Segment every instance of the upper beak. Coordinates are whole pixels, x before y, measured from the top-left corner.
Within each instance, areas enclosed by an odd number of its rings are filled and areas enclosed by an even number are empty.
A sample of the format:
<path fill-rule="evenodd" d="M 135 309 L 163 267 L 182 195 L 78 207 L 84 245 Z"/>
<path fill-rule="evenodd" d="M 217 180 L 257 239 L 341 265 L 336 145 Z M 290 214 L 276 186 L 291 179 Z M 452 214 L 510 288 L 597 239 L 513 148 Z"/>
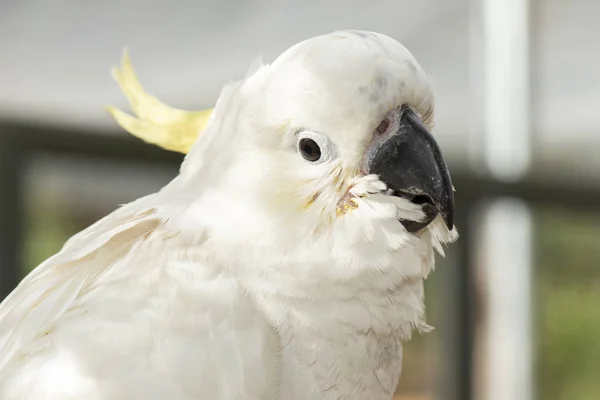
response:
<path fill-rule="evenodd" d="M 413 202 L 422 205 L 427 219 L 421 222 L 409 221 L 401 221 L 408 231 L 415 232 L 425 227 L 440 213 L 450 231 L 454 225 L 454 203 L 453 188 L 448 170 L 438 145 L 419 117 L 409 108 L 405 108 L 398 129 L 378 148 L 373 156 L 369 165 L 369 173 L 376 174 L 393 191 L 395 195 L 407 198 Z"/>

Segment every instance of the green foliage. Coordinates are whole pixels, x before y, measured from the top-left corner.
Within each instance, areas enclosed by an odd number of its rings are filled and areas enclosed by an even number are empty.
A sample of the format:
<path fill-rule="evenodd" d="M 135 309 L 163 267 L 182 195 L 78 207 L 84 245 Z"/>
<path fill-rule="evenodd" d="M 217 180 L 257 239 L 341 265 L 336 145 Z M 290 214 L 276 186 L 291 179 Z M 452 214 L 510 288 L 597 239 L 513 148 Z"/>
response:
<path fill-rule="evenodd" d="M 546 210 L 538 213 L 537 246 L 537 352 L 538 398 L 542 400 L 593 400 L 600 399 L 600 222 L 600 216 L 564 210 Z"/>

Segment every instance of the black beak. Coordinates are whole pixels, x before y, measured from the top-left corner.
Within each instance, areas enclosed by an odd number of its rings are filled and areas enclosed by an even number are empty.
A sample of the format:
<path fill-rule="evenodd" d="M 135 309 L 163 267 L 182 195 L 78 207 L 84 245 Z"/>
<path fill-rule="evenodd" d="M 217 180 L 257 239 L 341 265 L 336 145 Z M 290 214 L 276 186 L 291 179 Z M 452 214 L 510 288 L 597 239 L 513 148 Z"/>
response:
<path fill-rule="evenodd" d="M 454 203 L 453 188 L 448 170 L 438 145 L 428 130 L 417 115 L 409 108 L 405 108 L 398 130 L 391 135 L 376 151 L 369 165 L 369 173 L 376 174 L 392 190 L 394 195 L 406 198 L 422 206 L 426 216 L 426 220 L 421 222 L 409 221 L 401 221 L 409 232 L 419 231 L 429 224 L 440 213 L 450 231 L 454 225 Z"/>

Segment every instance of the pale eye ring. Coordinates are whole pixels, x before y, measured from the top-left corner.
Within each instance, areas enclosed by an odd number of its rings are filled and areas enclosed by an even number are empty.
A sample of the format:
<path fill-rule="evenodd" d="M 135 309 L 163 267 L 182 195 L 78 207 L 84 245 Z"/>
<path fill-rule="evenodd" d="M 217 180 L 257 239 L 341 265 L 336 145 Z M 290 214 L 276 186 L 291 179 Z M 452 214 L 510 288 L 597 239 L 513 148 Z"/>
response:
<path fill-rule="evenodd" d="M 305 130 L 298 133 L 296 149 L 298 153 L 308 162 L 316 164 L 328 161 L 333 157 L 335 151 L 332 144 L 325 135 L 313 131 Z"/>

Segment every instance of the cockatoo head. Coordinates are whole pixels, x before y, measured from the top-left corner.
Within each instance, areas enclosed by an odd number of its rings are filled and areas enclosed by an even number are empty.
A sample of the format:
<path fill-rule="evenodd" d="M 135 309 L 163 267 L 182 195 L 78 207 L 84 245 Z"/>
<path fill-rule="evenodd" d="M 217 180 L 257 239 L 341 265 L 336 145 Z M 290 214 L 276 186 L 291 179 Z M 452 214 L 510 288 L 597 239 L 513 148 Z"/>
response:
<path fill-rule="evenodd" d="M 205 231 L 215 246 L 220 246 L 223 262 L 245 273 L 252 271 L 261 276 L 291 276 L 298 293 L 318 282 L 367 282 L 365 276 L 379 276 L 377 286 L 393 285 L 404 279 L 426 276 L 433 265 L 433 249 L 455 238 L 453 192 L 450 176 L 439 148 L 430 132 L 433 125 L 433 95 L 426 75 L 408 50 L 396 41 L 382 34 L 359 31 L 339 31 L 304 41 L 287 50 L 270 65 L 263 65 L 242 81 L 230 84 L 225 88 L 203 133 L 186 157 L 180 175 L 164 192 L 186 205 L 180 216 L 191 230 Z"/>

